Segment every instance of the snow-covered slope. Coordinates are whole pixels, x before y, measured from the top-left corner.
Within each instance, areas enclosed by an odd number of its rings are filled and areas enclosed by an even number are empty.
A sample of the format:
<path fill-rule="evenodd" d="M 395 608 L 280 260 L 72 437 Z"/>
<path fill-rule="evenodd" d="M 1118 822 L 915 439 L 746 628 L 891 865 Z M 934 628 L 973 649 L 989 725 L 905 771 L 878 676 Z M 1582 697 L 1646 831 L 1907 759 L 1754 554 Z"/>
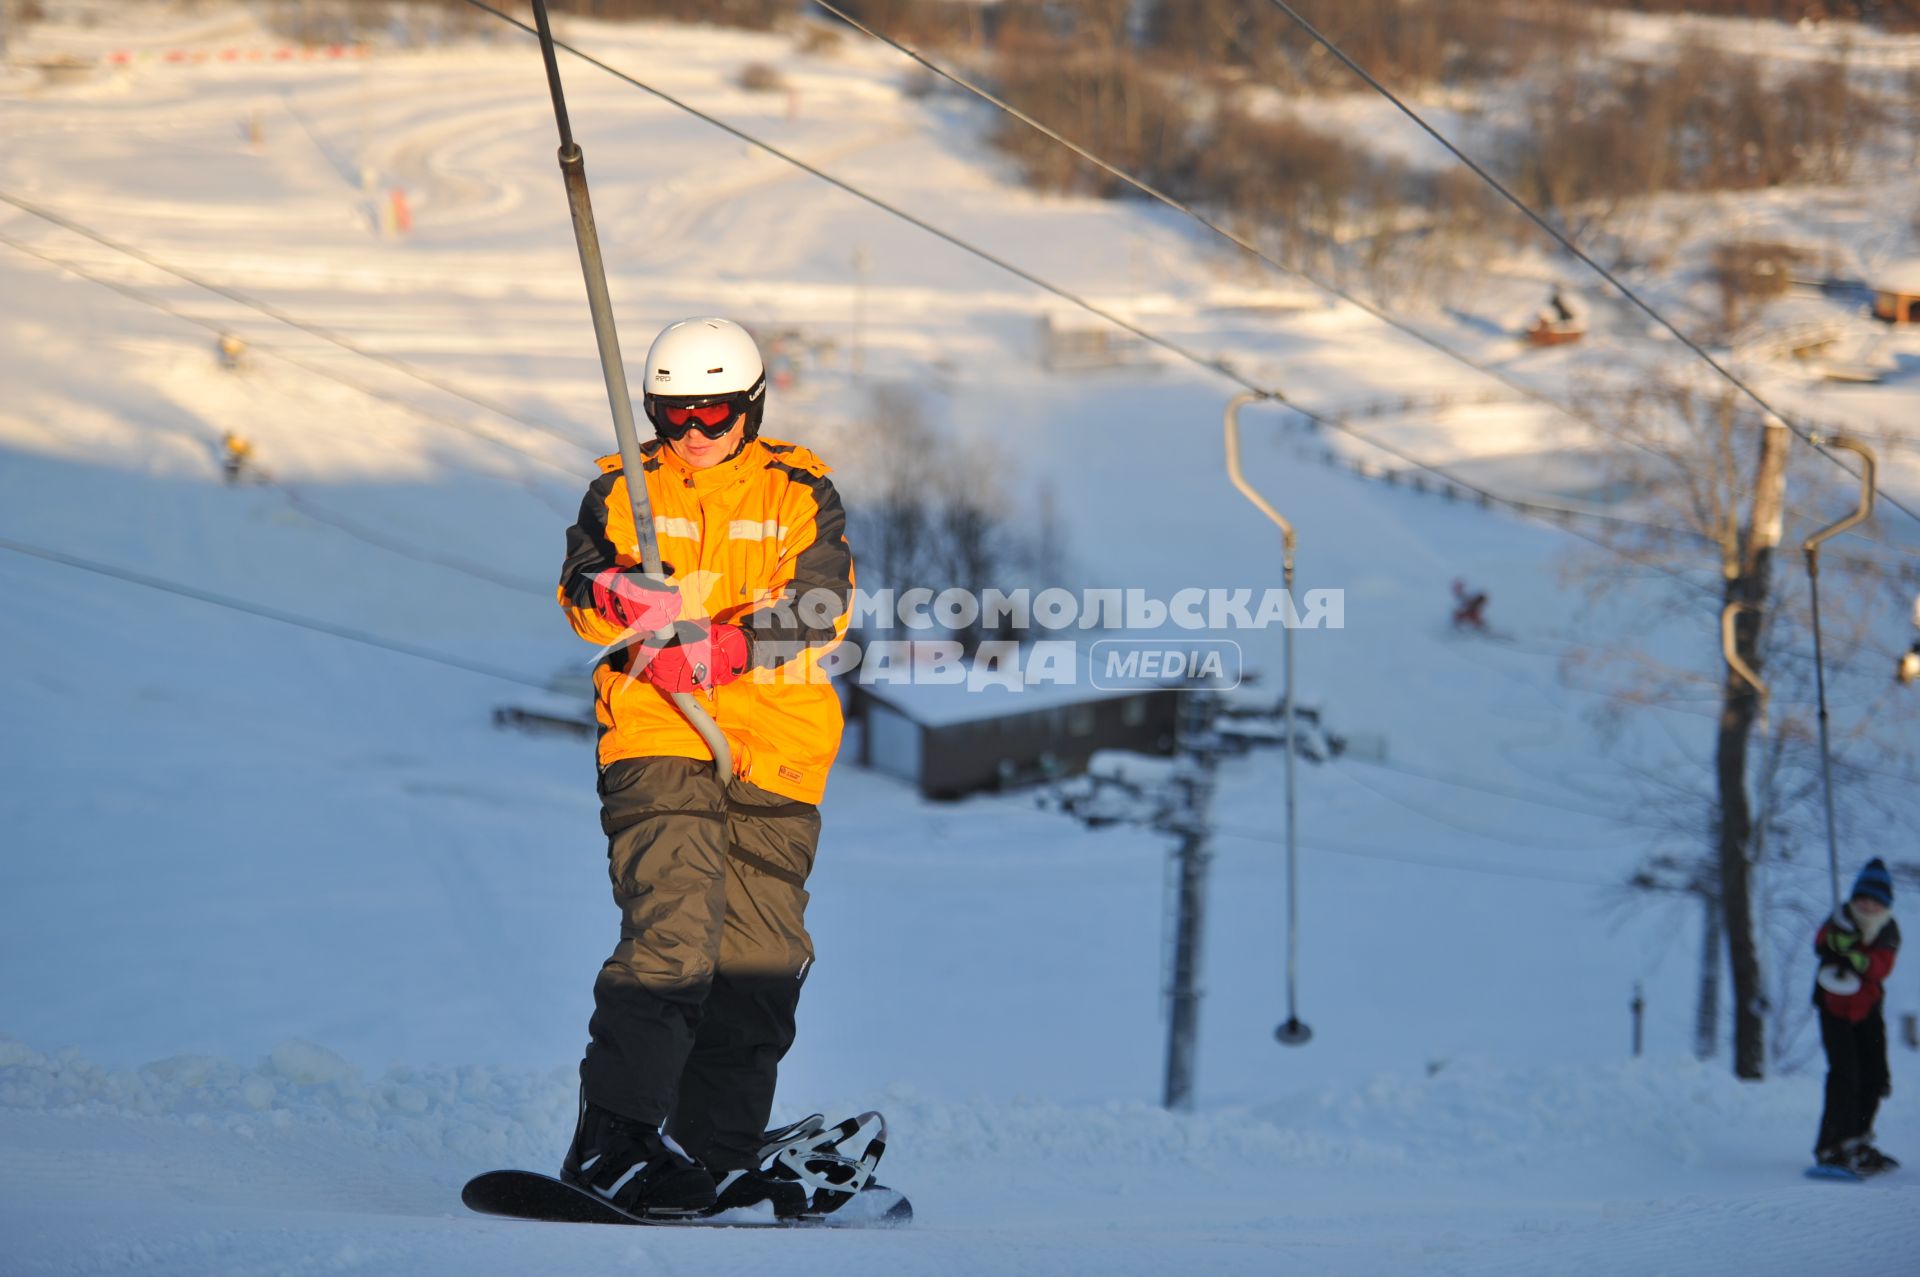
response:
<path fill-rule="evenodd" d="M 1851 1189 L 1799 1182 L 1778 1150 L 1802 1138 L 1812 1088 L 1804 1082 L 1750 1088 L 1695 1064 L 1516 1070 L 1464 1063 L 1439 1072 L 1286 1092 L 1257 1107 L 1214 1107 L 1182 1119 L 1133 1101 L 1101 1105 L 939 1100 L 901 1085 L 883 1095 L 901 1137 L 888 1177 L 914 1186 L 921 1214 L 910 1232 L 813 1234 L 675 1233 L 516 1224 L 458 1214 L 457 1189 L 475 1166 L 551 1160 L 554 1139 L 571 1125 L 570 1070 L 531 1073 L 475 1067 L 399 1068 L 371 1079 L 321 1048 L 290 1042 L 250 1069 L 206 1057 L 177 1057 L 136 1072 L 111 1073 L 0 1042 L 7 1153 L 0 1161 L 0 1206 L 9 1272 L 488 1273 L 685 1268 L 702 1272 L 1157 1274 L 1174 1264 L 1209 1273 L 1782 1273 L 1900 1253 L 1913 1242 L 1911 1194 L 1893 1180 Z"/>
<path fill-rule="evenodd" d="M 896 1120 L 889 1177 L 915 1193 L 923 1223 L 901 1235 L 646 1235 L 507 1225 L 462 1214 L 456 1186 L 487 1165 L 554 1163 L 566 1138 L 592 977 L 612 934 L 586 749 L 491 728 L 496 704 L 546 704 L 548 693 L 7 552 L 0 562 L 0 1269 L 9 1272 L 515 1272 L 640 1265 L 708 1271 L 1073 1272 L 1782 1272 L 1911 1250 L 1920 1225 L 1898 1178 L 1847 1200 L 1796 1179 L 1820 1101 L 1808 1074 L 1747 1088 L 1688 1060 L 1696 922 L 1684 906 L 1628 912 L 1610 888 L 1643 845 L 1630 798 L 1581 718 L 1595 698 L 1558 671 L 1588 613 L 1557 573 L 1561 533 L 1296 462 L 1263 432 L 1247 465 L 1302 528 L 1301 584 L 1345 588 L 1347 630 L 1300 635 L 1302 692 L 1343 729 L 1386 736 L 1397 772 L 1348 762 L 1303 776 L 1306 1051 L 1279 1049 L 1282 889 L 1273 757 L 1231 761 L 1222 778 L 1197 1115 L 1158 1112 L 1164 841 L 1142 832 L 1086 831 L 1018 796 L 935 807 L 848 765 L 833 780 L 811 918 L 820 953 L 779 1101 L 783 1114 L 880 1101 Z M 65 87 L 7 81 L 0 188 L 511 410 L 487 411 L 2 204 L 0 237 L 127 288 L 177 315 L 0 247 L 0 535 L 543 681 L 586 665 L 549 596 L 562 531 L 608 435 L 535 53 L 519 39 L 345 62 L 221 62 L 218 49 L 269 44 L 242 14 L 201 14 L 109 47 L 203 47 L 206 63 L 140 60 Z M 1277 584 L 1271 529 L 1225 485 L 1218 438 L 1222 386 L 1173 363 L 1056 378 L 1032 357 L 1037 320 L 1057 303 L 626 88 L 567 68 L 629 346 L 665 318 L 708 309 L 840 340 L 839 359 L 776 400 L 769 431 L 815 441 L 857 487 L 853 315 L 863 309 L 864 380 L 925 383 L 939 429 L 997 464 L 1023 503 L 1049 482 L 1087 580 L 1150 591 Z M 1344 309 L 1249 309 L 1249 280 L 1177 225 L 1126 206 L 1044 200 L 1012 187 L 948 106 L 903 98 L 897 65 L 863 51 L 803 58 L 783 36 L 575 25 L 609 59 L 1179 339 L 1279 378 L 1316 404 L 1483 388 L 1468 372 Z M 1544 411 L 1404 423 L 1395 440 L 1521 486 L 1580 440 Z M 1441 637 L 1448 580 L 1462 572 L 1492 592 L 1503 645 Z M 231 428 L 252 437 L 273 484 L 220 484 L 217 440 Z M 414 232 L 384 238 L 361 169 L 409 192 Z M 746 94 L 732 79 L 750 61 L 779 64 L 796 96 Z M 1648 984 L 1648 1059 L 1625 1062 L 1633 983 Z M 1881 1126 L 1892 1150 L 1920 1149 L 1920 1122 L 1896 1095 Z M 195 319 L 245 335 L 254 353 L 230 374 Z M 50 25 L 28 47 L 104 52 L 100 34 Z M 1449 338 L 1493 359 L 1512 343 L 1465 325 Z M 1675 736 L 1705 738 L 1710 710 L 1670 710 Z"/>

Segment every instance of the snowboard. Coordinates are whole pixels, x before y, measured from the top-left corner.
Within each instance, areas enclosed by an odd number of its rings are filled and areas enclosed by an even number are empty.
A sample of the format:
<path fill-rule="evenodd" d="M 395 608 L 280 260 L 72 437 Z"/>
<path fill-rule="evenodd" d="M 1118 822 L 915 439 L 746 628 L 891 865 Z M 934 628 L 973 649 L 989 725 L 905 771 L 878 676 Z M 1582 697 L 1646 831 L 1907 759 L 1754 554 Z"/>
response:
<path fill-rule="evenodd" d="M 846 1228 L 901 1227 L 911 1222 L 913 1214 L 909 1200 L 896 1190 L 875 1185 L 866 1186 L 835 1212 L 777 1219 L 768 1205 L 711 1214 L 641 1216 L 625 1212 L 594 1194 L 547 1175 L 524 1170 L 506 1169 L 487 1172 L 470 1179 L 461 1192 L 463 1204 L 477 1213 L 535 1221 L 665 1227 L 780 1228 Z"/>
<path fill-rule="evenodd" d="M 1816 1163 L 1805 1170 L 1804 1175 L 1809 1179 L 1859 1182 L 1868 1177 L 1847 1167 L 1820 1164 Z"/>
<path fill-rule="evenodd" d="M 899 1227 L 912 1221 L 912 1207 L 905 1195 L 872 1181 L 887 1144 L 887 1125 L 883 1115 L 871 1110 L 829 1125 L 820 1113 L 767 1133 L 757 1161 L 800 1183 L 817 1210 L 783 1219 L 775 1215 L 770 1203 L 720 1212 L 635 1215 L 591 1192 L 542 1173 L 510 1169 L 486 1172 L 470 1180 L 462 1190 L 462 1203 L 478 1213 L 530 1220 L 667 1227 Z"/>
<path fill-rule="evenodd" d="M 1807 1177 L 1813 1179 L 1859 1182 L 1880 1177 L 1889 1174 L 1898 1169 L 1897 1165 L 1875 1170 L 1857 1170 L 1846 1167 L 1816 1164 L 1804 1171 Z"/>

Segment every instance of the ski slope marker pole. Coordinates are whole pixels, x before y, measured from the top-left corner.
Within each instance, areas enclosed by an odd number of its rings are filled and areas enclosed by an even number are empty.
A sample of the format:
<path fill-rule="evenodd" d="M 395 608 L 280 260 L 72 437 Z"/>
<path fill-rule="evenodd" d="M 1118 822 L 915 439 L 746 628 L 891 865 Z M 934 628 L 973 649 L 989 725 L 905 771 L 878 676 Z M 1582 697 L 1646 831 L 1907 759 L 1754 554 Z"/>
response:
<path fill-rule="evenodd" d="M 1828 709 L 1825 688 L 1819 597 L 1819 551 L 1821 544 L 1871 518 L 1875 506 L 1877 459 L 1872 450 L 1863 443 L 1846 436 L 1833 436 L 1820 441 L 1826 445 L 1854 452 L 1862 458 L 1861 490 L 1857 508 L 1845 517 L 1813 533 L 1803 544 L 1811 588 L 1812 620 L 1815 654 L 1818 720 L 1833 916 L 1838 919 L 1841 907 L 1841 887 L 1832 781 Z"/>
<path fill-rule="evenodd" d="M 571 132 L 545 0 L 533 0 L 535 19 L 560 138 L 558 158 L 565 185 L 603 371 L 644 571 L 650 576 L 664 579 L 629 393 L 584 166 L 584 157 Z M 725 736 L 691 692 L 671 693 L 671 700 L 710 749 L 723 784 L 733 773 L 732 757 Z M 654 636 L 666 638 L 673 632 L 670 626 Z"/>
<path fill-rule="evenodd" d="M 1283 630 L 1283 656 L 1285 680 L 1284 727 L 1286 737 L 1285 788 L 1285 839 L 1288 891 L 1287 1020 L 1276 1028 L 1275 1039 L 1284 1045 L 1299 1046 L 1311 1040 L 1312 1030 L 1297 1016 L 1298 888 L 1296 828 L 1296 770 L 1294 649 L 1293 625 L 1284 625 Z M 1281 529 L 1283 542 L 1283 584 L 1291 606 L 1297 538 L 1292 524 L 1246 480 L 1240 464 L 1238 417 L 1244 405 L 1273 397 L 1265 393 L 1247 392 L 1235 396 L 1226 407 L 1224 418 L 1227 470 L 1232 483 L 1249 501 Z"/>

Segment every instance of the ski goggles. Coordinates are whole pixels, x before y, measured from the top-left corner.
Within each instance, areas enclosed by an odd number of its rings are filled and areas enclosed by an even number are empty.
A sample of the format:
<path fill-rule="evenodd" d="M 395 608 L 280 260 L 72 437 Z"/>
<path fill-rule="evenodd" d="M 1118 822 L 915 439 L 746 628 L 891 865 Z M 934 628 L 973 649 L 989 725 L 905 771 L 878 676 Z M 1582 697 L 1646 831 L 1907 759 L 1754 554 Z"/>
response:
<path fill-rule="evenodd" d="M 678 441 L 692 431 L 697 431 L 708 439 L 717 440 L 725 436 L 751 403 L 752 393 L 748 392 L 715 398 L 700 398 L 676 401 L 649 395 L 646 400 L 647 414 L 661 437 L 669 441 Z"/>

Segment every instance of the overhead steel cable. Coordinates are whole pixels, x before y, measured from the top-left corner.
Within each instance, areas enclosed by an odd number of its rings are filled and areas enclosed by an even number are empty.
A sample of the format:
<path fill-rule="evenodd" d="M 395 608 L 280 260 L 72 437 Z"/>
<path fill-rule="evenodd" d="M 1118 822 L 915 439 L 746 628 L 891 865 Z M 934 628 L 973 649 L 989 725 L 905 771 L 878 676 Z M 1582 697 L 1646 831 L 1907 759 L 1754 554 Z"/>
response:
<path fill-rule="evenodd" d="M 1579 518 L 1657 533 L 1698 538 L 1698 533 L 1566 505 L 1493 493 L 1356 430 L 1335 416 L 1309 410 L 1294 401 L 1284 401 L 1289 408 L 1318 424 L 1340 430 L 1370 447 L 1375 447 L 1416 468 L 1427 471 L 1487 501 L 1510 506 L 1591 540 L 1562 522 L 1567 518 Z M 446 427 L 510 451 L 563 475 L 575 476 L 575 468 L 553 460 L 511 439 L 492 434 L 332 369 L 307 361 L 255 338 L 250 348 Z M 1 233 L 1 244 L 173 317 L 218 335 L 230 332 L 232 326 L 188 313 L 144 293 L 130 285 L 94 273 Z M 155 264 L 147 253 L 90 233 L 69 220 L 59 224 L 145 264 Z M 544 503 L 563 513 L 572 513 L 572 504 L 562 506 L 530 479 L 519 478 L 520 484 Z M 1871 544 L 1905 555 L 1920 557 L 1919 553 L 1868 536 Z M 414 374 L 410 367 L 383 356 L 378 361 Z M 523 424 L 533 424 L 500 409 L 494 409 Z M 470 402 L 481 402 L 457 389 L 454 393 Z M 448 564 L 469 575 L 487 575 Z M 370 352 L 349 350 L 372 358 Z M 352 533 L 335 518 L 335 525 Z M 161 265 L 169 273 L 180 273 Z"/>
<path fill-rule="evenodd" d="M 1550 521 L 1568 532 L 1601 545 L 1606 544 L 1562 522 L 1574 517 L 1652 532 L 1691 536 L 1689 532 L 1579 508 L 1497 494 L 1370 436 L 1341 421 L 1269 392 L 1260 391 L 1305 418 L 1331 429 L 1336 429 L 1411 466 L 1430 473 L 1489 502 L 1511 507 L 1539 520 Z M 305 362 L 263 344 L 258 348 L 301 368 L 395 404 L 488 441 L 513 450 L 561 472 L 572 474 L 571 469 L 542 457 L 512 442 L 485 434 L 332 371 Z M 0 234 L 0 242 L 177 318 L 217 333 L 227 331 L 223 325 L 185 313 L 145 295 L 130 286 L 94 274 L 50 256 L 30 246 Z M 112 242 L 64 219 L 57 223 L 141 262 L 151 262 L 150 258 L 139 250 Z M 1215 372 L 1226 371 L 1215 362 L 1202 360 L 1203 366 Z M 168 267 L 159 267 L 169 273 L 180 274 Z M 1190 359 L 1196 358 L 1189 352 L 1181 351 Z"/>
<path fill-rule="evenodd" d="M 510 407 L 471 392 L 424 371 L 400 359 L 363 346 L 326 327 L 301 319 L 265 301 L 196 275 L 115 240 L 54 211 L 32 203 L 1 189 L 0 200 L 36 217 L 123 254 L 164 273 L 267 316 L 290 327 L 379 364 L 426 385 L 593 455 L 592 448 L 564 431 L 522 415 Z"/>
<path fill-rule="evenodd" d="M 265 478 L 266 485 L 279 492 L 291 509 L 310 520 L 332 528 L 363 543 L 415 562 L 446 570 L 517 593 L 543 597 L 551 592 L 544 582 L 512 575 L 475 561 L 428 549 L 411 540 L 386 532 L 311 501 L 297 488 L 268 474 Z"/>
<path fill-rule="evenodd" d="M 1823 437 L 1795 423 L 1637 293 L 1473 159 L 1312 24 L 1286 0 L 1268 0 L 1304 32 L 1455 157 L 1460 162 L 1579 261 L 1589 267 L 1625 298 L 1707 364 L 1711 369 L 1760 408 L 1762 412 L 1779 420 L 1821 455 L 1858 481 L 1862 476 L 1827 449 Z M 1920 523 L 1920 513 L 1880 490 L 1879 498 Z"/>
<path fill-rule="evenodd" d="M 480 563 L 428 549 L 406 539 L 383 532 L 312 501 L 296 487 L 256 467 L 256 473 L 264 485 L 279 493 L 291 508 L 306 517 L 366 543 L 408 559 L 441 568 L 519 592 L 542 592 L 545 587 L 529 580 L 513 577 Z M 221 335 L 231 330 L 227 326 L 186 313 L 116 281 L 97 276 L 0 233 L 1 244 L 179 320 Z M 309 364 L 264 344 L 248 348 L 275 357 L 297 368 L 452 427 L 499 446 L 516 448 L 512 443 L 479 432 L 326 369 Z M 552 506 L 547 493 L 524 475 L 512 478 L 535 497 Z M 522 449 L 523 454 L 570 475 L 575 472 Z"/>
<path fill-rule="evenodd" d="M 1642 442 L 1620 435 L 1536 389 L 1476 361 L 1349 290 L 1275 258 L 1247 237 L 1235 232 L 1187 202 L 1172 195 L 1075 142 L 974 81 L 934 61 L 911 46 L 869 26 L 827 0 L 813 0 L 817 6 L 865 35 L 890 47 L 931 72 L 984 101 L 1144 195 L 1189 218 L 1279 272 L 1301 280 L 1357 308 L 1379 322 L 1410 337 L 1451 360 L 1510 389 L 1517 394 L 1677 465 L 1673 458 Z"/>
<path fill-rule="evenodd" d="M 1566 798 L 1531 793 L 1495 782 L 1465 778 L 1380 760 L 1367 760 L 1368 765 L 1430 782 L 1466 789 L 1558 810 L 1573 812 L 1619 823 L 1634 823 L 1623 819 L 1617 811 L 1606 811 L 1581 805 Z"/>
<path fill-rule="evenodd" d="M 1422 816 L 1432 822 L 1481 839 L 1544 852 L 1578 854 L 1589 854 L 1604 849 L 1596 847 L 1543 841 L 1537 833 L 1512 833 L 1483 828 L 1402 796 L 1389 788 L 1378 785 L 1366 779 L 1354 769 L 1339 769 L 1347 780 L 1382 799 Z"/>
<path fill-rule="evenodd" d="M 1145 328 L 1000 256 L 819 168 L 562 40 L 554 39 L 555 47 L 703 122 L 961 250 L 1198 367 L 1219 376 L 1260 397 L 1278 402 L 1320 425 L 1346 435 L 1489 501 L 1545 519 L 1583 518 L 1648 527 L 1635 521 L 1537 500 L 1519 499 L 1500 495 L 1356 429 L 1342 421 L 1307 408 L 1275 388 L 1259 384 L 1220 358 L 1211 358 L 1176 341 Z M 537 28 L 482 0 L 464 2 L 534 36 Z M 1665 529 L 1677 535 L 1692 535 L 1673 529 Z"/>
<path fill-rule="evenodd" d="M 129 569 L 0 536 L 0 549 L 214 606 L 449 667 L 542 690 L 552 690 L 549 683 L 501 667 L 298 614 L 254 602 L 177 583 Z"/>
<path fill-rule="evenodd" d="M 1159 335 L 986 249 L 978 247 L 908 211 L 831 174 L 822 169 L 605 62 L 571 44 L 556 38 L 552 43 L 590 65 L 850 195 L 1016 277 L 1181 358 L 1226 377 L 1250 391 L 1273 397 L 1279 396 L 1243 376 L 1219 359 L 1211 359 L 1169 338 Z M 474 7 L 483 10 L 529 34 L 538 35 L 535 27 L 481 0 L 465 0 Z"/>
<path fill-rule="evenodd" d="M 407 411 L 419 417 L 512 452 L 569 477 L 578 478 L 580 468 L 559 463 L 506 438 L 478 430 L 468 424 L 436 412 L 350 376 L 304 360 L 268 343 L 249 339 L 248 351 L 263 353 L 299 369 Z M 218 336 L 233 332 L 233 326 L 185 312 L 134 287 L 94 273 L 2 233 L 0 243 L 83 280 L 108 289 L 177 320 L 202 328 Z M 545 503 L 551 505 L 550 494 L 525 476 L 515 476 L 516 481 Z M 553 507 L 563 513 L 572 513 L 573 505 Z"/>
<path fill-rule="evenodd" d="M 261 469 L 256 471 L 265 485 L 280 493 L 290 507 L 304 516 L 388 552 L 520 592 L 542 592 L 545 586 L 500 572 L 484 564 L 427 549 L 405 539 L 381 531 L 315 503 L 294 486 Z M 185 313 L 131 287 L 90 273 L 0 233 L 1 244 L 179 320 L 221 335 L 230 331 L 225 325 Z M 326 369 L 311 365 L 264 344 L 249 348 L 273 356 L 297 368 L 390 403 L 502 447 L 512 448 L 570 475 L 575 472 L 500 439 L 476 431 Z M 525 476 L 512 476 L 519 485 L 551 507 L 546 492 Z"/>
<path fill-rule="evenodd" d="M 1695 539 L 1699 534 L 1571 508 L 1501 496 L 1341 422 L 1303 406 L 1277 390 L 1260 386 L 1221 360 L 1211 359 L 1109 312 L 1083 298 L 803 160 L 557 38 L 555 47 L 715 128 L 1024 281 L 1258 395 L 1281 404 L 1308 419 L 1367 444 L 1480 497 L 1555 526 L 1640 566 L 1673 578 L 1708 593 L 1715 588 L 1694 580 L 1678 569 L 1640 560 L 1564 521 L 1577 516 Z M 534 27 L 481 0 L 464 1 L 533 36 L 538 34 Z"/>
<path fill-rule="evenodd" d="M 1275 270 L 1301 280 L 1357 308 L 1379 322 L 1414 339 L 1456 363 L 1490 379 L 1530 401 L 1549 408 L 1604 435 L 1677 468 L 1685 468 L 1682 460 L 1644 440 L 1638 439 L 1470 357 L 1346 289 L 1273 257 L 1250 239 L 1231 230 L 1193 206 L 1075 142 L 973 80 L 927 57 L 924 53 L 847 13 L 829 0 L 814 0 L 816 6 L 867 36 L 894 49 L 923 68 L 984 101 L 1139 192 L 1198 223 Z M 1912 556 L 1920 553 L 1867 537 L 1894 553 Z"/>
<path fill-rule="evenodd" d="M 1489 863 L 1419 856 L 1328 841 L 1318 838 L 1302 838 L 1299 845 L 1317 851 L 1420 867 L 1605 889 L 1621 887 L 1625 883 L 1584 875 L 1497 865 Z M 1215 835 L 1262 843 L 1280 843 L 1284 839 L 1261 828 L 1235 825 L 1216 825 L 1212 831 Z"/>

